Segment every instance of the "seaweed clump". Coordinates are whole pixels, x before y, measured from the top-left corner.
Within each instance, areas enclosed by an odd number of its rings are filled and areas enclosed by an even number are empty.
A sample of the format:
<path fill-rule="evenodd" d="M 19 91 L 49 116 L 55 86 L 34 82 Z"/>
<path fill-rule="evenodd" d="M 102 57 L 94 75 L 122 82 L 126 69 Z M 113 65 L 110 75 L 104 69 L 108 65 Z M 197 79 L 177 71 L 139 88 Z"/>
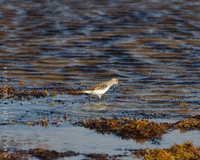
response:
<path fill-rule="evenodd" d="M 178 129 L 182 132 L 184 132 L 194 130 L 200 130 L 200 120 L 195 118 L 190 118 L 179 120 L 180 121 L 174 123 L 170 123 L 170 122 L 166 123 L 160 122 L 162 123 L 150 122 L 152 121 L 142 119 L 142 120 L 137 119 L 133 119 L 123 117 L 123 118 L 119 119 L 115 118 L 105 119 L 107 118 L 93 118 L 82 120 L 79 121 L 74 124 L 79 126 L 87 128 L 96 130 L 98 133 L 107 134 L 113 134 L 121 137 L 127 139 L 131 138 L 135 140 L 137 142 L 144 142 L 148 140 L 150 140 L 155 143 L 156 143 L 161 139 L 163 134 L 167 133 L 170 131 Z"/>
<path fill-rule="evenodd" d="M 22 98 L 30 100 L 32 96 L 33 97 L 38 98 L 42 97 L 46 97 L 47 95 L 47 90 L 33 89 L 18 89 L 13 87 L 9 85 L 5 86 L 0 87 L 0 98 L 13 99 L 24 99 Z"/>
<path fill-rule="evenodd" d="M 73 151 L 59 152 L 52 150 L 54 151 L 52 151 L 45 149 L 37 148 L 35 149 L 30 149 L 28 153 L 33 156 L 41 159 L 53 159 L 63 157 L 70 157 L 79 155 L 80 154 Z"/>
<path fill-rule="evenodd" d="M 36 121 L 31 121 L 27 122 L 27 123 L 28 126 L 32 126 L 39 125 L 43 127 L 47 127 L 47 126 L 49 122 L 49 120 L 45 117 L 43 117 L 42 120 Z"/>
<path fill-rule="evenodd" d="M 0 150 L 0 159 L 3 160 L 27 160 L 31 158 L 36 158 L 42 160 L 48 160 L 64 158 L 75 157 L 80 155 L 85 157 L 85 159 L 105 160 L 113 159 L 117 159 L 122 157 L 126 155 L 124 155 L 118 154 L 120 155 L 112 155 L 101 153 L 81 153 L 70 150 L 63 152 L 58 152 L 54 150 L 50 150 L 43 148 L 33 148 L 35 149 L 23 150 L 8 150 L 6 151 Z"/>
<path fill-rule="evenodd" d="M 127 139 L 131 138 L 139 142 L 143 142 L 147 140 L 151 140 L 160 139 L 163 133 L 166 133 L 167 128 L 166 124 L 162 123 L 159 124 L 154 122 L 151 122 L 147 120 L 139 120 L 126 118 L 116 119 L 118 118 L 107 119 L 103 118 L 99 119 L 95 118 L 97 119 L 90 119 L 82 120 L 76 123 L 75 125 L 84 126 L 85 128 L 94 129 L 98 132 L 104 134 L 109 134 L 111 133 L 121 137 Z"/>
<path fill-rule="evenodd" d="M 17 152 L 15 153 L 10 153 L 7 151 L 0 150 L 0 159 L 3 160 L 10 160 L 21 159 L 25 159 L 23 160 L 27 159 L 26 160 L 28 159 L 28 154 L 26 153 Z"/>
<path fill-rule="evenodd" d="M 195 160 L 200 159 L 200 148 L 197 147 L 192 144 L 192 143 L 188 141 L 182 144 L 176 144 L 171 147 L 172 148 L 166 149 L 157 149 L 159 148 L 153 149 L 148 149 L 148 148 L 143 150 L 133 151 L 135 158 L 141 158 L 141 156 L 143 160 L 179 160 Z"/>
<path fill-rule="evenodd" d="M 0 85 L 0 100 L 1 98 L 8 99 L 19 99 L 17 100 L 25 99 L 30 100 L 32 98 L 38 98 L 50 96 L 54 96 L 58 94 L 64 94 L 79 95 L 80 93 L 80 89 L 68 88 L 17 88 L 10 85 L 6 85 L 4 83 L 1 87 Z"/>
<path fill-rule="evenodd" d="M 185 119 L 181 120 L 174 124 L 173 123 L 173 128 L 176 129 L 180 129 L 181 132 L 183 132 L 191 130 L 196 130 L 194 129 L 200 130 L 200 120 L 193 118 L 188 118 L 190 119 Z"/>

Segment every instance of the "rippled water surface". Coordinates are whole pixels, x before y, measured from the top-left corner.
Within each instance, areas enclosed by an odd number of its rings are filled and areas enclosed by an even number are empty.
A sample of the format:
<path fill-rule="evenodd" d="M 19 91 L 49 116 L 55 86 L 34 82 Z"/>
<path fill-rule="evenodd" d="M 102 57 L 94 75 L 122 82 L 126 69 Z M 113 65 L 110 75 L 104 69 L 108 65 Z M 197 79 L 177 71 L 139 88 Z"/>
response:
<path fill-rule="evenodd" d="M 35 120 L 42 117 L 44 113 L 48 113 L 53 110 L 56 113 L 67 113 L 76 117 L 105 116 L 103 117 L 122 116 L 134 116 L 130 113 L 140 112 L 151 113 L 163 113 L 168 115 L 167 121 L 175 120 L 184 115 L 199 114 L 200 100 L 200 10 L 200 1 L 172 0 L 167 1 L 155 0 L 95 0 L 91 1 L 71 0 L 61 0 L 57 1 L 49 0 L 26 1 L 0 0 L 0 74 L 1 82 L 15 86 L 13 87 L 38 88 L 85 88 L 114 77 L 118 78 L 122 85 L 111 89 L 106 93 L 100 105 L 94 98 L 90 104 L 86 95 L 70 95 L 66 94 L 57 96 L 37 99 L 30 101 L 1 100 L 2 107 L 0 107 L 0 111 L 6 113 L 6 120 L 11 119 L 17 122 L 22 120 L 26 121 Z M 9 133 L 8 138 L 12 137 L 15 131 L 12 127 L 7 129 Z M 61 136 L 65 131 L 65 128 L 58 131 Z M 33 129 L 22 134 L 32 134 Z M 63 142 L 58 148 L 65 149 Z M 55 105 L 48 105 L 52 101 L 56 101 Z M 3 124 L 5 117 L 1 116 L 0 118 Z M 60 99 L 65 103 L 57 103 Z M 19 82 L 25 82 L 22 87 Z M 108 150 L 113 147 L 108 146 Z"/>

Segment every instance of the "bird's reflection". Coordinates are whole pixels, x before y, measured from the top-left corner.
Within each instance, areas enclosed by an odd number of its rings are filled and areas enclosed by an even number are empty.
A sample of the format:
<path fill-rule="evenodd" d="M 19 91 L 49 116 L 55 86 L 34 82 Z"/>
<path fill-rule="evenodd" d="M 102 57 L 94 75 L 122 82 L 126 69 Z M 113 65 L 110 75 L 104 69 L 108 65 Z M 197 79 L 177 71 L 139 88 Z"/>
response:
<path fill-rule="evenodd" d="M 109 105 L 107 104 L 103 104 L 100 102 L 98 103 L 87 103 L 83 105 L 83 109 L 89 111 L 101 111 L 108 110 L 109 109 Z"/>

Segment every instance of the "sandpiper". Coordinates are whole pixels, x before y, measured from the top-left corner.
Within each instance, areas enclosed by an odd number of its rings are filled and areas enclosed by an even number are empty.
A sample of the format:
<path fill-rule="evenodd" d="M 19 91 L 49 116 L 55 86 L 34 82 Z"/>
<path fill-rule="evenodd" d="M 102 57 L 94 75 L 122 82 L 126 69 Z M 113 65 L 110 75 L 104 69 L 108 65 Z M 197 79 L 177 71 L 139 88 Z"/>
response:
<path fill-rule="evenodd" d="M 107 91 L 111 86 L 115 84 L 119 84 L 118 80 L 117 78 L 113 78 L 109 80 L 95 85 L 95 86 L 92 87 L 82 91 L 79 92 L 81 93 L 85 93 L 91 95 L 97 96 L 101 99 L 103 94 L 107 92 Z"/>

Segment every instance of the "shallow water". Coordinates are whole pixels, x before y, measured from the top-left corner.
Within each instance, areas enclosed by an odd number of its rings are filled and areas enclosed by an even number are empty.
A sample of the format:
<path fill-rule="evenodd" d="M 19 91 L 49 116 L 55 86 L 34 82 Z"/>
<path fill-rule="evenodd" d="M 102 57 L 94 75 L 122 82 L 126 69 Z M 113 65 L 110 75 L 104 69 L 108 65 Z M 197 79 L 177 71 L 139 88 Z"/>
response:
<path fill-rule="evenodd" d="M 19 148 L 25 150 L 31 148 L 47 148 L 51 150 L 55 150 L 61 152 L 68 150 L 74 150 L 81 153 L 104 153 L 113 155 L 117 154 L 121 154 L 125 152 L 128 154 L 131 154 L 126 150 L 136 148 L 144 149 L 148 147 L 151 148 L 158 148 L 162 145 L 162 148 L 166 148 L 171 147 L 175 143 L 179 144 L 184 143 L 186 139 L 191 135 L 190 139 L 194 145 L 199 146 L 199 142 L 197 140 L 199 137 L 199 132 L 197 131 L 182 133 L 182 134 L 178 131 L 173 131 L 166 135 L 164 135 L 161 144 L 153 144 L 149 142 L 139 143 L 132 140 L 124 140 L 120 138 L 109 135 L 105 135 L 99 134 L 94 131 L 88 130 L 78 127 L 74 127 L 69 125 L 58 127 L 46 127 L 48 128 L 40 127 L 35 127 L 19 126 L 17 125 L 12 127 L 7 127 L 5 132 L 6 136 L 5 140 L 7 145 L 12 148 Z"/>
<path fill-rule="evenodd" d="M 39 120 L 44 116 L 54 112 L 53 116 L 57 116 L 63 113 L 69 114 L 76 119 L 87 117 L 117 117 L 128 116 L 132 118 L 144 118 L 134 114 L 137 112 L 142 113 L 157 114 L 154 121 L 176 121 L 186 115 L 200 114 L 200 96 L 200 44 L 200 1 L 172 0 L 164 2 L 160 0 L 151 0 L 133 1 L 129 0 L 85 1 L 78 1 L 64 0 L 54 1 L 50 0 L 26 1 L 0 0 L 0 79 L 3 85 L 11 84 L 15 87 L 22 88 L 65 88 L 70 87 L 82 89 L 116 76 L 122 85 L 110 89 L 105 95 L 103 100 L 100 104 L 94 99 L 89 103 L 86 95 L 71 95 L 65 94 L 30 100 L 1 100 L 0 115 L 1 126 L 10 119 L 19 124 L 8 129 L 7 139 L 12 139 L 17 129 L 24 126 L 21 121 Z M 32 135 L 35 131 L 46 130 L 40 127 L 26 128 L 25 137 Z M 161 148 L 173 143 L 167 138 L 161 142 Z M 65 149 L 65 144 L 58 142 L 55 146 Z M 59 129 L 57 134 L 64 135 L 65 128 Z M 108 145 L 107 151 L 112 154 L 113 147 Z M 185 139 L 190 139 L 193 132 L 189 132 Z M 32 147 L 36 147 L 39 143 L 31 141 Z M 125 140 L 121 144 L 133 143 Z M 84 147 L 88 150 L 94 148 L 90 146 Z M 49 134 L 54 129 L 49 126 Z M 164 119 L 160 114 L 166 114 Z M 56 102 L 50 106 L 49 102 Z M 94 141 L 94 146 L 99 144 Z M 73 150 L 79 150 L 75 146 Z M 52 134 L 46 136 L 51 138 Z M 25 82 L 21 86 L 20 82 Z M 61 99 L 64 103 L 59 103 Z M 196 134 L 196 139 L 200 135 Z"/>

